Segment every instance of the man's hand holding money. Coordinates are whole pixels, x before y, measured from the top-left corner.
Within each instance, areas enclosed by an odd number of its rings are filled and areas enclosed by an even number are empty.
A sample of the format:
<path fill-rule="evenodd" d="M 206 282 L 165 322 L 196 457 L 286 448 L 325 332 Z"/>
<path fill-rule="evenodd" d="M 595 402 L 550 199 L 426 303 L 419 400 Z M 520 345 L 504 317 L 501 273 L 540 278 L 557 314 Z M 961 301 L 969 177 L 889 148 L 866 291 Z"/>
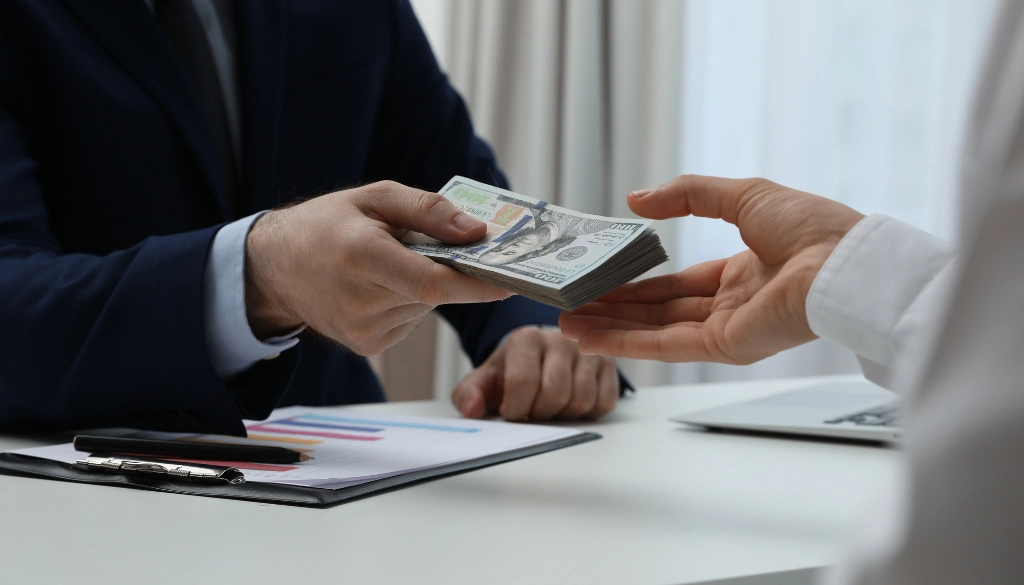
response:
<path fill-rule="evenodd" d="M 406 249 L 397 239 L 410 228 L 450 242 L 469 243 L 484 236 L 485 224 L 465 214 L 441 196 L 387 181 L 336 192 L 263 215 L 255 224 L 248 237 L 246 270 L 247 312 L 251 328 L 258 337 L 269 337 L 293 330 L 304 324 L 361 355 L 376 355 L 406 337 L 432 308 L 439 304 L 488 302 L 508 298 L 509 292 L 436 263 Z"/>
<path fill-rule="evenodd" d="M 509 297 L 508 291 L 433 261 L 406 248 L 397 240 L 410 229 L 452 244 L 466 244 L 483 238 L 486 230 L 484 223 L 462 212 L 443 197 L 388 181 L 336 192 L 266 214 L 255 223 L 247 239 L 246 266 L 246 309 L 252 331 L 261 338 L 282 334 L 305 325 L 362 355 L 375 355 L 406 337 L 432 308 L 440 304 L 491 302 Z M 485 363 L 464 380 L 453 398 L 464 415 L 479 417 L 497 396 L 501 414 L 514 420 L 599 416 L 612 408 L 618 396 L 618 377 L 608 358 L 585 357 L 557 331 L 522 328 L 513 332 Z M 508 374 L 500 379 L 493 377 L 496 370 Z"/>

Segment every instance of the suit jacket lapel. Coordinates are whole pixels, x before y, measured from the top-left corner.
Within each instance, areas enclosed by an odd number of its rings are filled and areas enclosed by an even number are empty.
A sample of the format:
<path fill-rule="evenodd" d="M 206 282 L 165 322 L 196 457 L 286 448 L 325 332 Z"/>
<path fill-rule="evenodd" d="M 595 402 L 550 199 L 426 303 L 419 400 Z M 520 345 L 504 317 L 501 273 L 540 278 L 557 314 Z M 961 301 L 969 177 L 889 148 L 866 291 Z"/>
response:
<path fill-rule="evenodd" d="M 286 16 L 283 3 L 277 0 L 247 0 L 235 2 L 238 28 L 238 59 L 243 130 L 243 176 L 244 208 L 250 213 L 282 203 L 276 190 L 275 182 L 281 114 L 284 91 L 286 51 Z"/>
<path fill-rule="evenodd" d="M 217 155 L 211 130 L 207 126 L 200 102 L 190 86 L 183 68 L 178 61 L 155 19 L 141 0 L 134 1 L 63 0 L 69 9 L 76 15 L 121 66 L 134 76 L 167 115 L 180 132 L 184 142 L 191 149 L 224 218 L 231 218 L 229 201 L 216 160 Z"/>

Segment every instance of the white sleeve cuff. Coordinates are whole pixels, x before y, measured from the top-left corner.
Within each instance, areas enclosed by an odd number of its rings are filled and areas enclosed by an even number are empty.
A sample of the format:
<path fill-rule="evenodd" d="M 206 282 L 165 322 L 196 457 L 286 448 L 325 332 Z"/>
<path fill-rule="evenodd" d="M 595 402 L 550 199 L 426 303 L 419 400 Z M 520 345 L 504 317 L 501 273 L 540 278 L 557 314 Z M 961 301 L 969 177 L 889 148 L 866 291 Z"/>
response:
<path fill-rule="evenodd" d="M 941 274 L 950 272 L 954 251 L 949 244 L 938 238 L 892 218 L 880 215 L 871 215 L 862 220 L 847 234 L 828 258 L 813 282 L 806 301 L 807 318 L 811 329 L 818 336 L 845 346 L 879 370 L 876 377 L 889 379 L 889 371 L 906 352 L 908 341 L 919 333 L 924 322 L 936 319 L 940 310 Z"/>
<path fill-rule="evenodd" d="M 248 323 L 245 299 L 245 279 L 244 272 L 247 236 L 254 222 L 265 212 L 261 212 L 228 224 L 219 230 L 213 241 L 207 262 L 204 279 L 204 322 L 207 351 L 214 369 L 222 379 L 228 379 L 248 369 L 261 360 L 274 358 L 283 351 L 295 346 L 299 341 L 296 337 L 304 328 L 295 331 L 287 335 L 262 341 L 256 338 Z"/>

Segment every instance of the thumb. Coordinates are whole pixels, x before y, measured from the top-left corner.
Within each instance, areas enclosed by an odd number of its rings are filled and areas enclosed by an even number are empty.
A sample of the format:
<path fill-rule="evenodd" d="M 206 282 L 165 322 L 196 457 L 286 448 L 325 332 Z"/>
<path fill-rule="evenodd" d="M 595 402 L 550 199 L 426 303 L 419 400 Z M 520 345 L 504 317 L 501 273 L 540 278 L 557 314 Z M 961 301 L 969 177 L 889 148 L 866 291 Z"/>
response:
<path fill-rule="evenodd" d="M 492 403 L 492 410 L 496 409 L 495 405 L 500 403 L 500 382 L 497 369 L 489 364 L 484 364 L 469 373 L 454 389 L 451 396 L 452 403 L 464 417 L 478 419 L 484 417 L 489 411 L 488 402 Z"/>
<path fill-rule="evenodd" d="M 393 228 L 401 228 L 397 231 L 392 229 L 392 235 L 399 237 L 404 230 L 417 231 L 447 243 L 458 244 L 472 243 L 486 236 L 486 225 L 481 221 L 461 211 L 449 201 L 439 194 L 419 190 L 389 181 L 384 181 L 367 186 L 362 196 L 356 199 L 356 204 L 367 216 L 383 222 Z"/>
<path fill-rule="evenodd" d="M 732 179 L 694 175 L 682 175 L 656 188 L 631 192 L 626 199 L 631 210 L 641 216 L 656 219 L 663 219 L 691 215 L 708 218 L 721 219 L 734 224 L 738 224 L 741 211 L 750 198 L 765 190 L 758 188 L 768 181 L 753 179 Z"/>
<path fill-rule="evenodd" d="M 644 217 L 660 219 L 690 215 L 723 220 L 738 227 L 743 241 L 767 264 L 779 264 L 816 241 L 838 242 L 864 215 L 836 201 L 785 187 L 764 179 L 732 179 L 684 174 L 656 188 L 630 193 L 627 200 L 632 211 Z"/>

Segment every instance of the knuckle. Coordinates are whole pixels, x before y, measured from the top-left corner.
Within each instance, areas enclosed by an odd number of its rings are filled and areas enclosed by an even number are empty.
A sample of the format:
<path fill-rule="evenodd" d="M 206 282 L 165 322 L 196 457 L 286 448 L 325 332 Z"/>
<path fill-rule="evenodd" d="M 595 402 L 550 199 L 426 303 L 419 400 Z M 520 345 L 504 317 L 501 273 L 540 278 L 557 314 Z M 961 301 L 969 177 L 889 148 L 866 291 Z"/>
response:
<path fill-rule="evenodd" d="M 415 203 L 417 212 L 423 216 L 428 216 L 439 212 L 448 212 L 448 208 L 451 204 L 440 194 L 423 191 L 419 191 Z"/>
<path fill-rule="evenodd" d="M 565 371 L 558 372 L 545 372 L 541 385 L 541 393 L 547 400 L 565 405 L 569 403 L 573 395 L 573 385 L 570 372 Z"/>
<path fill-rule="evenodd" d="M 380 182 L 371 183 L 363 186 L 356 191 L 361 198 L 365 200 L 375 200 L 380 198 L 388 189 L 385 181 L 378 181 Z"/>
<path fill-rule="evenodd" d="M 580 387 L 596 384 L 600 371 L 603 358 L 599 356 L 587 355 L 581 355 L 577 360 L 573 373 L 576 385 Z"/>
<path fill-rule="evenodd" d="M 522 391 L 529 388 L 535 384 L 532 378 L 526 374 L 518 371 L 507 371 L 505 377 L 505 386 L 507 390 L 516 391 Z"/>
<path fill-rule="evenodd" d="M 738 191 L 737 217 L 743 217 L 746 211 L 754 208 L 777 188 L 777 184 L 769 180 L 758 177 L 741 180 Z"/>
<path fill-rule="evenodd" d="M 384 180 L 365 185 L 358 189 L 358 200 L 365 204 L 369 204 L 371 207 L 382 203 L 397 190 L 403 186 L 395 181 L 388 180 Z"/>
<path fill-rule="evenodd" d="M 743 192 L 752 193 L 760 193 L 771 189 L 776 184 L 769 180 L 761 177 L 752 177 L 741 180 L 741 187 Z"/>
<path fill-rule="evenodd" d="M 444 277 L 444 267 L 439 264 L 435 264 L 430 268 L 430 272 L 423 277 L 417 284 L 415 290 L 416 299 L 424 304 L 434 306 L 448 303 L 450 298 L 448 289 L 440 284 L 440 280 Z"/>
<path fill-rule="evenodd" d="M 353 233 L 353 237 L 349 238 L 349 243 L 342 249 L 352 252 L 351 258 L 362 264 L 375 264 L 381 260 L 381 255 L 391 253 L 391 245 L 393 238 L 386 232 L 374 225 L 367 223 Z"/>
<path fill-rule="evenodd" d="M 613 410 L 617 402 L 617 397 L 611 397 L 609 398 L 603 398 L 599 399 L 593 410 L 590 412 L 590 416 L 595 419 L 607 414 Z"/>
<path fill-rule="evenodd" d="M 505 386 L 510 389 L 523 387 L 527 382 L 527 377 L 522 373 L 515 371 L 507 371 L 505 375 Z"/>
<path fill-rule="evenodd" d="M 527 413 L 522 413 L 514 410 L 508 407 L 501 407 L 500 411 L 499 413 L 504 420 L 512 422 L 523 422 L 527 421 Z"/>
<path fill-rule="evenodd" d="M 545 394 L 547 399 L 555 408 L 555 412 L 561 411 L 568 407 L 573 401 L 575 397 L 569 385 L 562 383 L 550 387 L 550 390 L 546 389 Z"/>
<path fill-rule="evenodd" d="M 509 340 L 529 345 L 538 345 L 544 341 L 544 332 L 536 326 L 525 326 L 517 329 L 509 336 Z"/>
<path fill-rule="evenodd" d="M 682 174 L 667 182 L 672 188 L 679 189 L 686 188 L 689 184 L 702 178 L 698 175 L 692 174 Z"/>
<path fill-rule="evenodd" d="M 370 186 L 373 190 L 379 193 L 387 193 L 395 190 L 403 186 L 402 185 L 392 180 L 383 180 L 372 184 Z"/>
<path fill-rule="evenodd" d="M 379 247 L 382 242 L 381 236 L 383 232 L 372 225 L 367 224 L 357 231 L 358 235 L 351 240 L 350 245 L 345 247 L 353 252 L 352 257 L 359 262 L 374 261 L 380 251 Z"/>
<path fill-rule="evenodd" d="M 583 398 L 573 397 L 563 410 L 563 415 L 567 417 L 576 418 L 585 414 L 590 410 L 591 404 Z"/>

